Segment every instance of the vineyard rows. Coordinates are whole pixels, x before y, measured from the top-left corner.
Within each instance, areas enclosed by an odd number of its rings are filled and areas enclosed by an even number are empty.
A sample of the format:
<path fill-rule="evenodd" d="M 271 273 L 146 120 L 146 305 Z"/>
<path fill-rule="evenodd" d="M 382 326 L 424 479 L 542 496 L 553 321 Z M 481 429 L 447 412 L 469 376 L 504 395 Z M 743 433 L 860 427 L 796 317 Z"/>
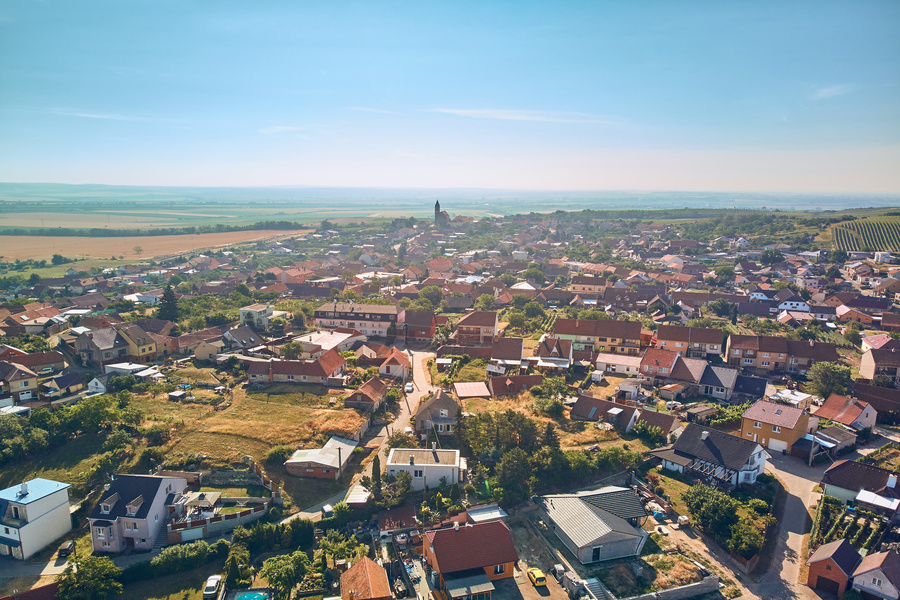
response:
<path fill-rule="evenodd" d="M 857 220 L 836 225 L 832 228 L 835 249 L 850 251 L 889 251 L 893 252 L 900 251 L 900 217 L 877 217 Z"/>

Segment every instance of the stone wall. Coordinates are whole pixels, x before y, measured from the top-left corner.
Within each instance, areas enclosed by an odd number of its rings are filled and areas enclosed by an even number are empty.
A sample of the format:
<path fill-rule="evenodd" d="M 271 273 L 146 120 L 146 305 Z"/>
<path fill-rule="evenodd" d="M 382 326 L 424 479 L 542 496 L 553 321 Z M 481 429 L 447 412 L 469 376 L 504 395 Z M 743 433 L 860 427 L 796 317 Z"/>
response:
<path fill-rule="evenodd" d="M 680 600 L 697 597 L 708 593 L 717 592 L 719 584 L 719 578 L 713 575 L 705 578 L 700 582 L 656 592 L 654 592 L 619 600 Z"/>

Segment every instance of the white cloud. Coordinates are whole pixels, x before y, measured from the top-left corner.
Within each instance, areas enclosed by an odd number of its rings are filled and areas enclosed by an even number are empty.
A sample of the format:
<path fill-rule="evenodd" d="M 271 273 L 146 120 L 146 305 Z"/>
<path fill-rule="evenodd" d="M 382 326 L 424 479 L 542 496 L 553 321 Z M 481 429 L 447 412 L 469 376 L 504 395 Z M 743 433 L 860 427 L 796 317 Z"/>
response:
<path fill-rule="evenodd" d="M 619 124 L 617 120 L 596 115 L 581 113 L 565 113 L 508 109 L 467 109 L 440 108 L 427 110 L 425 112 L 435 112 L 470 118 L 517 121 L 568 123 L 582 123 Z"/>
<path fill-rule="evenodd" d="M 817 101 L 832 98 L 850 93 L 855 90 L 855 86 L 847 84 L 839 84 L 837 85 L 827 86 L 815 90 L 811 97 L 812 100 Z"/>
<path fill-rule="evenodd" d="M 381 109 L 366 107 L 345 107 L 349 110 L 365 112 L 377 113 L 386 114 L 397 114 L 392 111 Z"/>

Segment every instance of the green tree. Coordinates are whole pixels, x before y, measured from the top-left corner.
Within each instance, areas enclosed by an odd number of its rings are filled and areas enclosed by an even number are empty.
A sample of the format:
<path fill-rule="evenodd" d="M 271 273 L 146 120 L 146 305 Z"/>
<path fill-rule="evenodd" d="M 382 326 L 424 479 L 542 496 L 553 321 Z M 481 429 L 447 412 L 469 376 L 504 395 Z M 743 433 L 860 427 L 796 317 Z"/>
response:
<path fill-rule="evenodd" d="M 542 316 L 544 316 L 545 312 L 544 308 L 539 303 L 535 302 L 528 302 L 524 307 L 524 312 L 526 317 L 530 319 Z"/>
<path fill-rule="evenodd" d="M 382 498 L 382 487 L 381 472 L 380 457 L 376 451 L 372 463 L 372 489 L 371 489 L 373 500 L 376 502 L 380 502 Z"/>
<path fill-rule="evenodd" d="M 114 592 L 121 592 L 123 588 L 117 579 L 123 571 L 114 564 L 109 557 L 88 556 L 79 560 L 69 562 L 63 572 L 55 578 L 59 585 L 56 597 L 60 600 L 104 600 L 110 594 Z"/>
<path fill-rule="evenodd" d="M 157 313 L 157 318 L 163 320 L 175 322 L 179 321 L 179 312 L 174 290 L 170 283 L 164 290 Z"/>
<path fill-rule="evenodd" d="M 476 301 L 474 305 L 476 309 L 488 311 L 494 309 L 495 297 L 490 294 L 482 294 Z"/>
<path fill-rule="evenodd" d="M 430 302 L 432 306 L 438 306 L 443 298 L 443 292 L 440 287 L 432 285 L 433 286 L 426 286 L 419 291 L 419 298 L 426 299 Z"/>
<path fill-rule="evenodd" d="M 525 315 L 521 312 L 516 310 L 512 310 L 507 313 L 506 317 L 510 327 L 517 329 L 521 329 L 525 327 L 526 323 L 526 319 Z"/>
<path fill-rule="evenodd" d="M 818 362 L 813 364 L 807 372 L 808 383 L 806 389 L 810 392 L 826 400 L 832 393 L 843 395 L 847 392 L 851 383 L 851 368 L 834 362 Z"/>
<path fill-rule="evenodd" d="M 682 494 L 682 498 L 696 525 L 713 536 L 718 540 L 727 540 L 730 536 L 732 527 L 738 522 L 738 502 L 729 496 L 702 484 L 697 484 Z"/>
<path fill-rule="evenodd" d="M 297 585 L 301 583 L 309 567 L 309 559 L 306 553 L 298 550 L 293 553 L 274 556 L 266 560 L 259 573 L 263 577 L 267 580 L 270 585 L 279 591 L 279 597 L 289 597 L 290 591 Z"/>

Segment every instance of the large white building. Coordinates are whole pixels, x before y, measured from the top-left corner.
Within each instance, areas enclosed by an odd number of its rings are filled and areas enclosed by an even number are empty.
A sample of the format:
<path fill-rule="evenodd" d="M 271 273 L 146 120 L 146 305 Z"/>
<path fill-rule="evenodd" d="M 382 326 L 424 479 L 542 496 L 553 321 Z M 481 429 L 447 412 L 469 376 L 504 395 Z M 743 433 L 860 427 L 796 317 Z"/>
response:
<path fill-rule="evenodd" d="M 394 476 L 403 471 L 410 473 L 412 477 L 411 490 L 420 491 L 426 487 L 435 488 L 441 485 L 441 479 L 446 478 L 446 484 L 457 483 L 461 481 L 462 474 L 466 469 L 465 459 L 460 456 L 459 450 L 395 448 L 391 450 L 386 466 L 386 473 Z"/>
<path fill-rule="evenodd" d="M 71 530 L 72 524 L 69 508 L 68 484 L 40 478 L 36 478 L 18 485 L 0 491 L 0 555 L 7 555 L 19 559 L 26 560 Z"/>

